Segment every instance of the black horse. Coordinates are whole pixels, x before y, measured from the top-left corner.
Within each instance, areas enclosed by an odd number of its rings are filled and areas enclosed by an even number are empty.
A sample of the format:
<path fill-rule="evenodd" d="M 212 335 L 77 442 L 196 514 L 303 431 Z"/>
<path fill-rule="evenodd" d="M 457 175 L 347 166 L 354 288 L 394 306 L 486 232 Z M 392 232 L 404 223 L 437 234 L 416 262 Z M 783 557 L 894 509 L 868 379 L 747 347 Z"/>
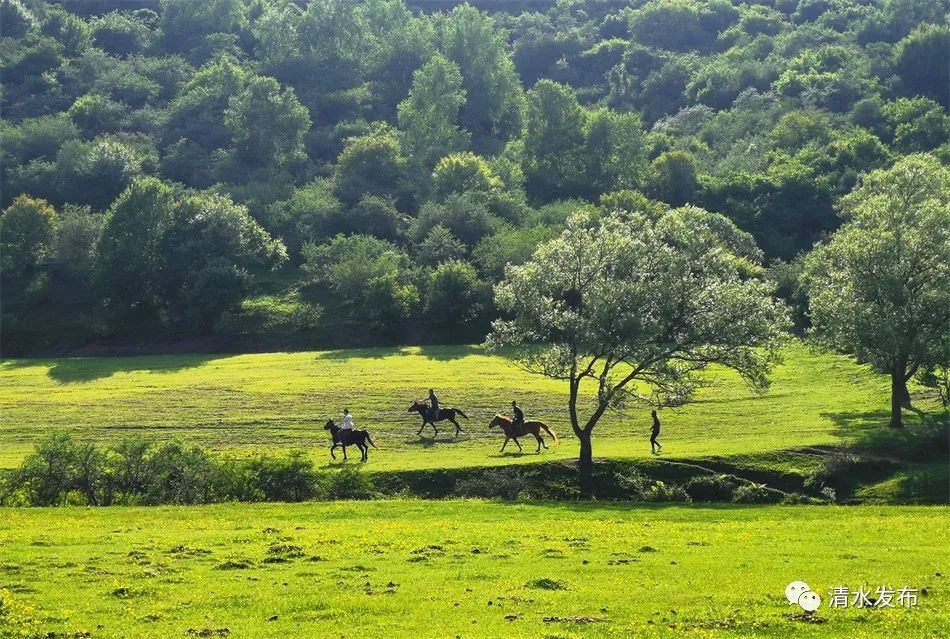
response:
<path fill-rule="evenodd" d="M 365 463 L 368 459 L 368 449 L 367 442 L 375 448 L 377 448 L 366 430 L 344 430 L 337 426 L 331 418 L 325 423 L 324 430 L 330 431 L 332 438 L 333 444 L 330 448 L 331 457 L 335 460 L 334 449 L 338 446 L 342 446 L 343 451 L 344 461 L 347 461 L 346 447 L 349 445 L 355 445 L 361 452 L 361 461 Z"/>
<path fill-rule="evenodd" d="M 440 408 L 438 419 L 434 420 L 431 418 L 429 405 L 424 402 L 415 401 L 409 408 L 407 412 L 417 412 L 422 417 L 423 421 L 417 434 L 420 436 L 426 424 L 432 425 L 435 437 L 439 434 L 435 422 L 440 421 L 447 420 L 454 424 L 456 431 L 455 436 L 464 431 L 456 420 L 456 414 L 468 420 L 467 416 L 461 409 L 453 408 Z"/>

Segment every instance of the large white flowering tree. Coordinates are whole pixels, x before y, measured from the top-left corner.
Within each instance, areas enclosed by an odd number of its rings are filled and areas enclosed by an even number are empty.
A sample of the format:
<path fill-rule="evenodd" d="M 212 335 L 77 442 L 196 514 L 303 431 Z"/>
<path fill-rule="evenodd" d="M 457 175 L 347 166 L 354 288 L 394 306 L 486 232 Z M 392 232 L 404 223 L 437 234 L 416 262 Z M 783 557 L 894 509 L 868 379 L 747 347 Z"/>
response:
<path fill-rule="evenodd" d="M 504 317 L 494 322 L 489 345 L 515 347 L 518 361 L 528 370 L 569 384 L 568 409 L 572 428 L 580 443 L 579 471 L 582 493 L 592 495 L 592 432 L 606 411 L 633 400 L 660 407 L 686 403 L 702 381 L 702 371 L 714 363 L 736 370 L 755 390 L 767 389 L 769 368 L 778 360 L 780 344 L 788 324 L 786 309 L 762 274 L 761 254 L 751 237 L 722 216 L 694 207 L 684 207 L 659 213 L 613 213 L 598 219 L 582 214 L 573 216 L 562 235 L 540 246 L 527 264 L 508 268 L 505 280 L 496 287 L 496 302 Z"/>

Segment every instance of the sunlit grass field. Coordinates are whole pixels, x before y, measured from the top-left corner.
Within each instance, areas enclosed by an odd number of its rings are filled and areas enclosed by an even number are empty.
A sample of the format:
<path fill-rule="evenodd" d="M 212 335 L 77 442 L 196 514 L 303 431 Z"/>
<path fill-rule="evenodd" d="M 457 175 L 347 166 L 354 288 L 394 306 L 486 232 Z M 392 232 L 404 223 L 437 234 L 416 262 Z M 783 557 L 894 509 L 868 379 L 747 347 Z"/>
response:
<path fill-rule="evenodd" d="M 133 435 L 163 440 L 176 438 L 240 456 L 261 453 L 278 454 L 294 448 L 307 449 L 319 463 L 330 463 L 324 422 L 349 407 L 359 428 L 368 428 L 381 449 L 372 451 L 368 467 L 379 470 L 493 465 L 576 457 L 577 448 L 566 417 L 566 384 L 528 374 L 503 357 L 488 354 L 476 347 L 428 347 L 345 351 L 228 355 L 189 355 L 4 361 L 0 365 L 0 467 L 14 467 L 50 429 L 66 429 L 84 441 L 111 442 Z M 886 422 L 888 379 L 841 356 L 816 353 L 797 343 L 786 351 L 785 363 L 774 371 L 772 390 L 760 397 L 752 394 L 734 373 L 713 370 L 695 402 L 682 409 L 662 412 L 664 456 L 669 459 L 768 452 L 842 442 Z M 595 432 L 595 457 L 649 457 L 649 411 L 636 407 L 622 414 L 609 414 Z M 504 412 L 513 398 L 522 404 L 529 418 L 545 420 L 562 438 L 561 444 L 536 456 L 534 441 L 525 440 L 525 454 L 519 456 L 513 446 L 500 456 L 501 437 L 486 428 L 494 412 Z M 418 437 L 419 415 L 406 413 L 411 400 L 423 398 L 430 386 L 437 388 L 445 407 L 461 407 L 471 419 L 460 420 L 466 432 L 456 440 L 451 424 L 435 438 L 430 427 Z"/>
<path fill-rule="evenodd" d="M 946 542 L 948 508 L 876 506 L 846 507 L 701 507 L 629 505 L 387 501 L 310 504 L 248 504 L 199 507 L 11 509 L 0 515 L 0 585 L 18 605 L 34 607 L 33 618 L 44 632 L 87 630 L 95 638 L 221 636 L 252 638 L 295 637 L 397 638 L 402 637 L 760 637 L 937 638 L 950 626 L 950 547 Z M 923 588 L 916 608 L 834 609 L 827 607 L 829 588 Z M 801 610 L 788 604 L 783 594 L 787 582 L 803 579 L 825 599 L 816 621 L 800 619 Z"/>

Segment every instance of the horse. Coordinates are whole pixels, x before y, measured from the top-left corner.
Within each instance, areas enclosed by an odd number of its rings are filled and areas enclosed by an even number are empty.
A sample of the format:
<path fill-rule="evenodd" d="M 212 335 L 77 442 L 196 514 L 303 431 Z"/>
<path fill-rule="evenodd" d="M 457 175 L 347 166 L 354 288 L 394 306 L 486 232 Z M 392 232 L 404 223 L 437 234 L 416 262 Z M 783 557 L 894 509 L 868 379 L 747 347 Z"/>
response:
<path fill-rule="evenodd" d="M 440 421 L 447 420 L 454 424 L 456 431 L 455 436 L 457 437 L 459 433 L 464 432 L 455 418 L 458 415 L 468 420 L 467 416 L 461 409 L 455 408 L 440 408 L 438 419 L 432 420 L 430 414 L 429 405 L 424 402 L 415 401 L 409 408 L 407 412 L 411 413 L 416 411 L 422 417 L 423 421 L 417 433 L 420 436 L 426 424 L 431 424 L 435 432 L 434 436 L 438 436 L 438 432 L 435 422 Z"/>
<path fill-rule="evenodd" d="M 361 452 L 361 461 L 364 462 L 368 461 L 368 449 L 367 442 L 375 448 L 377 448 L 366 430 L 358 430 L 354 429 L 347 432 L 336 425 L 334 421 L 331 419 L 325 423 L 324 430 L 330 431 L 332 438 L 333 444 L 330 448 L 331 457 L 335 460 L 334 449 L 338 446 L 342 446 L 343 450 L 344 461 L 347 461 L 346 445 L 356 445 Z"/>
<path fill-rule="evenodd" d="M 533 434 L 538 442 L 538 446 L 536 452 L 539 453 L 542 446 L 546 449 L 548 448 L 540 434 L 541 428 L 552 437 L 554 443 L 558 442 L 557 436 L 551 431 L 547 425 L 539 421 L 525 421 L 521 426 L 520 432 L 517 432 L 512 419 L 497 413 L 488 426 L 489 430 L 495 426 L 500 426 L 505 435 L 505 440 L 499 452 L 503 452 L 509 440 L 513 439 L 518 446 L 520 453 L 523 449 L 518 441 L 518 437 L 528 434 Z"/>

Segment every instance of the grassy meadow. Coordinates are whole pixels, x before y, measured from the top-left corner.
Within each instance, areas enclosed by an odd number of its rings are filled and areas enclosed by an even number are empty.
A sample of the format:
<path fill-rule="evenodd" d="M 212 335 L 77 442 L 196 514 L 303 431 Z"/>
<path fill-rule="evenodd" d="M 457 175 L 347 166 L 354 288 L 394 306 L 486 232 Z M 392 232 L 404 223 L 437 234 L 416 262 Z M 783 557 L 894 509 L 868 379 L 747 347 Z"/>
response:
<path fill-rule="evenodd" d="M 133 434 L 160 440 L 176 438 L 240 456 L 308 449 L 318 462 L 330 464 L 323 423 L 349 406 L 359 428 L 368 428 L 381 449 L 371 451 L 369 468 L 380 470 L 482 466 L 576 457 L 577 447 L 566 418 L 566 384 L 525 373 L 509 360 L 474 347 L 421 347 L 408 348 L 236 355 L 193 355 L 15 360 L 0 363 L 0 468 L 15 466 L 49 429 L 66 429 L 83 441 L 110 442 Z M 810 446 L 836 444 L 876 431 L 886 420 L 888 380 L 845 357 L 812 352 L 800 344 L 787 349 L 785 363 L 774 371 L 772 390 L 760 397 L 750 392 L 736 375 L 722 370 L 712 372 L 695 402 L 682 409 L 662 412 L 665 459 L 764 454 Z M 595 457 L 649 457 L 649 412 L 643 408 L 607 415 L 595 432 Z M 534 441 L 525 440 L 525 454 L 519 455 L 513 445 L 500 455 L 501 436 L 486 427 L 494 412 L 504 412 L 512 398 L 517 398 L 530 418 L 545 420 L 563 440 L 537 456 Z M 417 437 L 420 417 L 406 412 L 411 400 L 424 397 L 429 387 L 436 387 L 445 407 L 461 407 L 471 419 L 460 420 L 466 432 L 456 439 L 450 423 L 435 439 L 430 428 Z"/>
<path fill-rule="evenodd" d="M 496 503 L 473 501 L 385 501 L 296 504 L 245 504 L 190 507 L 13 509 L 0 516 L 0 586 L 33 626 L 47 632 L 89 631 L 94 638 L 224 636 L 246 639 L 277 637 L 433 637 L 762 637 L 937 638 L 950 626 L 950 548 L 946 543 L 947 507 L 876 506 L 762 507 Z M 926 589 L 915 608 L 833 610 L 826 605 L 830 587 L 875 588 L 885 585 Z M 803 579 L 826 600 L 814 619 L 807 619 L 783 597 L 787 582 Z"/>

